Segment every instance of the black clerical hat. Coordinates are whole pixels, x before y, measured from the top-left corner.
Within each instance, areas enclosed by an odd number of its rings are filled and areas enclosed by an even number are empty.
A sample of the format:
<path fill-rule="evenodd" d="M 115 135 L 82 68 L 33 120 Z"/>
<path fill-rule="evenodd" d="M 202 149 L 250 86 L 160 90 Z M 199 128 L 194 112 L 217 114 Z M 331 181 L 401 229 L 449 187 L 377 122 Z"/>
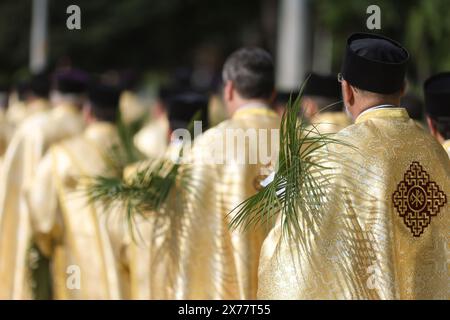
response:
<path fill-rule="evenodd" d="M 197 112 L 200 112 L 200 119 L 196 119 L 202 122 L 202 128 L 205 129 L 208 127 L 208 103 L 209 99 L 206 95 L 190 91 L 181 91 L 177 93 L 174 93 L 171 97 L 167 99 L 168 118 L 172 130 L 180 128 L 187 128 L 189 123 Z"/>
<path fill-rule="evenodd" d="M 430 77 L 426 81 L 424 85 L 425 103 L 425 107 L 426 113 L 432 117 L 450 117 L 450 72 L 443 72 Z"/>
<path fill-rule="evenodd" d="M 306 78 L 307 82 L 306 83 L 303 91 L 303 95 L 316 96 L 324 97 L 339 100 L 341 100 L 341 91 L 339 83 L 336 76 L 326 75 L 322 75 L 315 73 L 309 73 Z"/>
<path fill-rule="evenodd" d="M 42 72 L 32 76 L 32 77 L 29 84 L 29 90 L 35 95 L 39 97 L 46 98 L 48 98 L 48 96 L 50 88 L 50 81 L 49 76 L 46 72 Z"/>
<path fill-rule="evenodd" d="M 113 122 L 117 119 L 117 115 L 119 108 L 119 102 L 121 93 L 121 89 L 119 86 L 106 83 L 92 81 L 89 85 L 88 91 L 88 95 L 91 105 L 91 109 L 96 118 L 100 120 Z"/>
<path fill-rule="evenodd" d="M 399 91 L 403 88 L 405 79 L 407 61 L 409 60 L 409 52 L 397 42 L 386 37 L 378 35 L 365 33 L 356 33 L 351 35 L 348 39 L 341 72 L 344 79 L 354 86 L 363 90 L 383 94 L 391 94 Z"/>
<path fill-rule="evenodd" d="M 89 99 L 93 105 L 103 108 L 109 108 L 114 109 L 118 108 L 121 91 L 121 89 L 117 86 L 96 82 L 89 84 L 88 96 L 89 94 Z"/>
<path fill-rule="evenodd" d="M 55 74 L 54 81 L 54 89 L 62 93 L 75 94 L 79 94 L 83 93 L 87 90 L 89 82 L 89 78 L 88 74 L 80 70 L 69 70 L 65 71 L 60 71 Z"/>

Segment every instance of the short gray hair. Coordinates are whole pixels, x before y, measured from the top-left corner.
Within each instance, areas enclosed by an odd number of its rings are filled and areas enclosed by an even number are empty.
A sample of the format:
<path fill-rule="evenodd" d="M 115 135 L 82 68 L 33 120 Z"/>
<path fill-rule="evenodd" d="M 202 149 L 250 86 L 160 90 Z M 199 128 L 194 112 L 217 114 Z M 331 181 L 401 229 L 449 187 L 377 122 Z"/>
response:
<path fill-rule="evenodd" d="M 270 98 L 274 90 L 275 83 L 274 76 L 274 64 L 271 55 L 263 49 L 254 47 L 255 48 L 243 48 L 236 51 L 229 56 L 224 65 L 222 75 L 224 83 L 228 81 L 231 81 L 240 95 L 244 98 L 248 99 L 253 98 Z"/>

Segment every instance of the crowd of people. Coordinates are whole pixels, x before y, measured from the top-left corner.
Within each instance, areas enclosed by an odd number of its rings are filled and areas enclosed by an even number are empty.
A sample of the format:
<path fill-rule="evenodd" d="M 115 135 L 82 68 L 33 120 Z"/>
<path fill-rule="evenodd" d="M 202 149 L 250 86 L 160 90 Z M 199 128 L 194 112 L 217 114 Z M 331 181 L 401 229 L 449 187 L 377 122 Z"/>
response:
<path fill-rule="evenodd" d="M 358 33 L 349 36 L 343 56 L 341 72 L 335 75 L 308 74 L 297 92 L 287 92 L 275 89 L 275 68 L 271 55 L 261 48 L 240 48 L 229 56 L 223 65 L 221 94 L 196 90 L 184 78 L 160 87 L 152 107 L 147 107 L 135 90 L 137 84 L 129 77 L 93 76 L 74 68 L 59 69 L 52 73 L 41 73 L 4 90 L 7 100 L 0 116 L 0 299 L 449 299 L 448 265 L 450 206 L 450 71 L 432 75 L 424 84 L 424 108 L 417 113 L 417 101 L 408 98 L 406 78 L 409 53 L 401 44 L 384 36 Z M 200 122 L 200 134 L 187 136 Z M 219 122 L 214 115 L 227 113 Z"/>

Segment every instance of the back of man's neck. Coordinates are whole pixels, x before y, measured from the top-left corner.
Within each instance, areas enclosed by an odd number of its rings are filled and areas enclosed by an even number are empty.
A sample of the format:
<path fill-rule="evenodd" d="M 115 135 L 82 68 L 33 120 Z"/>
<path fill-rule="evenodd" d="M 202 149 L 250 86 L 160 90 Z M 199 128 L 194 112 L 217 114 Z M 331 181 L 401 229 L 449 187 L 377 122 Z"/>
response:
<path fill-rule="evenodd" d="M 399 107 L 400 105 L 400 101 L 378 101 L 376 102 L 368 103 L 363 107 L 361 107 L 354 117 L 355 119 L 363 113 L 372 109 L 379 108 L 392 108 Z"/>

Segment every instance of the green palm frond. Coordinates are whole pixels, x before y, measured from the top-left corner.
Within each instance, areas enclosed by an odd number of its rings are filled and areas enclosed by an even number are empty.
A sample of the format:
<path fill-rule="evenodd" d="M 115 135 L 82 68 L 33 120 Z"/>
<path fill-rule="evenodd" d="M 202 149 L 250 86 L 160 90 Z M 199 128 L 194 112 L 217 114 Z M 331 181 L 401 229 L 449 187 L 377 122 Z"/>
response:
<path fill-rule="evenodd" d="M 330 158 L 326 147 L 332 144 L 346 144 L 335 139 L 332 134 L 322 134 L 313 126 L 308 126 L 300 111 L 300 103 L 303 87 L 295 100 L 290 98 L 280 124 L 280 146 L 278 160 L 278 166 L 273 181 L 257 193 L 244 201 L 231 211 L 232 219 L 230 223 L 230 228 L 241 228 L 245 229 L 263 224 L 271 225 L 280 214 L 285 235 L 292 237 L 302 236 L 301 230 L 305 230 L 304 223 L 308 226 L 308 231 L 313 232 L 324 210 L 324 206 L 328 201 L 329 190 L 333 176 Z"/>
<path fill-rule="evenodd" d="M 112 207 L 120 207 L 126 216 L 130 229 L 133 230 L 134 216 L 150 212 L 157 214 L 164 214 L 168 211 L 163 209 L 165 203 L 171 191 L 177 184 L 183 192 L 189 189 L 189 167 L 181 165 L 179 160 L 183 157 L 183 148 L 180 148 L 177 161 L 168 158 L 154 159 L 149 159 L 142 163 L 136 165 L 136 170 L 128 177 L 123 177 L 125 167 L 136 162 L 137 151 L 132 143 L 131 131 L 121 122 L 118 126 L 121 145 L 115 146 L 109 149 L 104 158 L 106 166 L 103 174 L 88 178 L 84 192 L 88 199 L 89 203 L 99 203 L 107 210 Z M 194 124 L 201 116 L 201 112 L 197 112 L 191 120 L 188 129 L 192 136 Z"/>
<path fill-rule="evenodd" d="M 157 160 L 151 161 L 143 168 L 138 170 L 128 179 L 112 176 L 96 176 L 91 178 L 85 191 L 88 198 L 91 203 L 97 202 L 102 204 L 106 209 L 111 207 L 118 206 L 122 207 L 127 214 L 128 221 L 132 223 L 133 215 L 138 214 L 142 215 L 144 212 L 153 211 L 158 212 L 177 181 L 180 165 L 169 160 Z"/>

